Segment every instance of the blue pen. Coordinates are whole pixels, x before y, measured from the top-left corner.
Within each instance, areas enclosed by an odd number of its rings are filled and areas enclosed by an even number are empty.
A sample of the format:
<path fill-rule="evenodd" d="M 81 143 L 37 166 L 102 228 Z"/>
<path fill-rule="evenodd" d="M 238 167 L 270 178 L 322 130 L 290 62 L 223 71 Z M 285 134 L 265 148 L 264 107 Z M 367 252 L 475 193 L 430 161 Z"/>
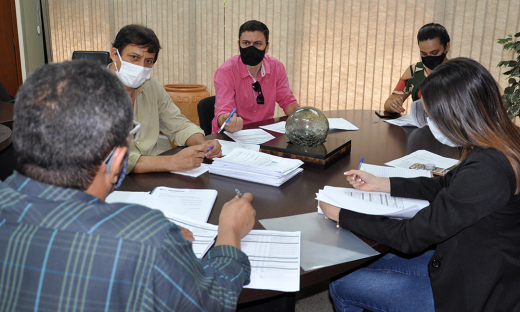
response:
<path fill-rule="evenodd" d="M 227 118 L 223 124 L 222 125 L 218 132 L 219 133 L 223 130 L 225 126 L 230 119 L 232 117 L 236 110 L 236 107 Z"/>
<path fill-rule="evenodd" d="M 358 166 L 358 170 L 361 170 L 361 167 L 363 163 L 364 157 L 362 157 L 360 161 Z"/>

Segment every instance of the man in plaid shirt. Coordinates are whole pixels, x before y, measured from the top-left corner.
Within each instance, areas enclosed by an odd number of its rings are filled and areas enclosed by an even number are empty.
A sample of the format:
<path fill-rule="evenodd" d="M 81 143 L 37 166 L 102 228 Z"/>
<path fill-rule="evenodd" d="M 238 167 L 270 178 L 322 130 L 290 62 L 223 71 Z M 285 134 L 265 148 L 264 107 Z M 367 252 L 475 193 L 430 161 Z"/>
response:
<path fill-rule="evenodd" d="M 94 63 L 85 60 L 45 65 L 36 70 L 18 91 L 14 115 L 13 142 L 17 160 L 17 171 L 0 184 L 0 311 L 203 311 L 234 310 L 243 285 L 249 283 L 250 265 L 247 257 L 240 249 L 240 239 L 250 231 L 254 223 L 255 212 L 250 203 L 252 196 L 248 193 L 225 204 L 221 212 L 218 237 L 215 247 L 201 260 L 195 257 L 189 240 L 185 239 L 179 227 L 167 220 L 161 212 L 137 205 L 127 204 L 107 204 L 104 199 L 124 179 L 129 143 L 140 126 L 133 122 L 131 101 L 122 84 L 114 74 Z"/>

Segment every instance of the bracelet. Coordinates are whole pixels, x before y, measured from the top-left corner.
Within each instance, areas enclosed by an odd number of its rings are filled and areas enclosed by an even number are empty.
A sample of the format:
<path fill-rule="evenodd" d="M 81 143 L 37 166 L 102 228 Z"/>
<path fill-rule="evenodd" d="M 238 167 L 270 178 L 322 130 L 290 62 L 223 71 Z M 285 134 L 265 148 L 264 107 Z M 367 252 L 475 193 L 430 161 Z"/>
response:
<path fill-rule="evenodd" d="M 340 228 L 339 221 L 339 217 L 341 210 L 340 211 L 338 214 L 337 225 L 335 226 L 339 229 Z"/>

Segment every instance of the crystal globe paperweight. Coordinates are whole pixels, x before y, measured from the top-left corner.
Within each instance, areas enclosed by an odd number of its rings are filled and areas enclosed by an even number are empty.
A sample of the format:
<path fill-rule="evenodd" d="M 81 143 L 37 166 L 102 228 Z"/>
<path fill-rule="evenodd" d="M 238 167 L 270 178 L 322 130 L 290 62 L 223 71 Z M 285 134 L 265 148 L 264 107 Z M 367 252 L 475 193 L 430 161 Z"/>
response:
<path fill-rule="evenodd" d="M 295 110 L 287 119 L 285 127 L 287 136 L 292 144 L 313 147 L 317 146 L 325 142 L 329 129 L 329 125 L 328 120 L 324 114 L 318 108 L 308 107 L 301 107 Z"/>

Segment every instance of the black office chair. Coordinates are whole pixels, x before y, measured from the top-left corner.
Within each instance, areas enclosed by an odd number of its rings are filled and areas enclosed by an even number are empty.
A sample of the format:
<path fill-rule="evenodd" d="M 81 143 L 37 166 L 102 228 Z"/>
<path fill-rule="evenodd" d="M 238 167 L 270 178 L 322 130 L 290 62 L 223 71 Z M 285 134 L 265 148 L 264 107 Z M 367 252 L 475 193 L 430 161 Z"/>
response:
<path fill-rule="evenodd" d="M 206 136 L 212 133 L 212 121 L 214 117 L 215 96 L 211 96 L 201 100 L 197 105 L 197 110 L 199 118 L 200 126 L 204 131 Z"/>
<path fill-rule="evenodd" d="M 7 102 L 14 103 L 15 99 L 15 98 L 8 93 L 1 81 L 0 82 L 0 100 L 4 102 Z"/>
<path fill-rule="evenodd" d="M 72 56 L 72 60 L 84 59 L 94 61 L 96 61 L 105 66 L 111 63 L 110 55 L 109 52 L 101 51 L 74 51 Z"/>

